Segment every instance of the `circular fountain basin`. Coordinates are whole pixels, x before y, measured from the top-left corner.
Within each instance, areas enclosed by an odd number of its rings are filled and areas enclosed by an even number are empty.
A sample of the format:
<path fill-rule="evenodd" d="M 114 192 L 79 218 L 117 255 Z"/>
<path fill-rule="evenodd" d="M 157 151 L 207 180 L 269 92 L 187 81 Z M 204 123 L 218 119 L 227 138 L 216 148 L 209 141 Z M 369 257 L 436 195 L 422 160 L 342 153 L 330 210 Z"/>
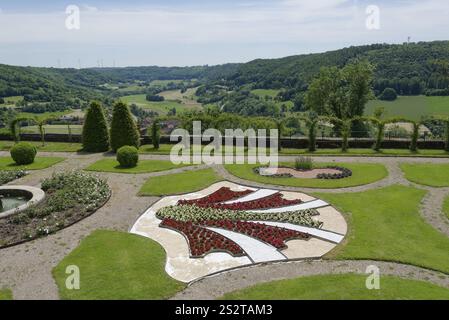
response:
<path fill-rule="evenodd" d="M 0 189 L 0 199 L 2 203 L 2 206 L 0 206 L 0 219 L 5 218 L 12 215 L 20 212 L 28 208 L 32 205 L 36 204 L 42 201 L 45 197 L 45 192 L 38 188 L 27 186 L 2 186 Z"/>

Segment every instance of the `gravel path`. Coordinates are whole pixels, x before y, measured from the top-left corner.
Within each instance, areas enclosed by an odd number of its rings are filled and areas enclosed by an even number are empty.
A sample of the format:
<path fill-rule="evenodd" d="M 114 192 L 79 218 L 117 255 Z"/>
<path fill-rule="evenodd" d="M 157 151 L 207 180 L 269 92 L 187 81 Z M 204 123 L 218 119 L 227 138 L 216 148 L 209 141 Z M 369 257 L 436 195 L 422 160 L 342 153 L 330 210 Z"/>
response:
<path fill-rule="evenodd" d="M 128 231 L 140 214 L 157 201 L 159 197 L 138 197 L 137 193 L 142 184 L 150 177 L 202 168 L 206 166 L 196 166 L 149 174 L 125 174 L 101 173 L 100 175 L 108 179 L 113 195 L 106 205 L 91 216 L 68 228 L 60 231 L 53 235 L 10 248 L 0 250 L 0 287 L 12 288 L 15 299 L 58 299 L 57 287 L 50 272 L 58 264 L 60 260 L 78 246 L 79 242 L 93 231 L 99 229 L 106 229 Z M 206 278 L 192 284 L 174 298 L 208 299 L 220 296 L 224 293 L 262 282 L 315 274 L 356 272 L 363 274 L 367 265 L 372 264 L 379 266 L 383 273 L 427 281 L 449 287 L 449 281 L 446 275 L 412 266 L 383 262 L 357 261 L 326 261 L 306 261 L 262 265 L 230 271 Z M 434 227 L 449 236 L 449 223 L 442 214 L 441 210 L 444 197 L 449 195 L 449 188 L 432 188 L 414 185 L 405 180 L 399 167 L 400 162 L 417 162 L 448 163 L 449 159 L 394 158 L 344 157 L 316 157 L 315 162 L 367 162 L 384 164 L 389 172 L 389 176 L 383 180 L 364 186 L 330 190 L 326 189 L 294 188 L 266 185 L 240 179 L 231 175 L 221 166 L 215 166 L 214 170 L 225 179 L 250 186 L 307 192 L 324 192 L 337 193 L 360 192 L 377 188 L 381 188 L 394 184 L 412 185 L 428 191 L 421 208 L 421 212 L 426 221 Z M 16 185 L 25 184 L 38 187 L 43 178 L 50 176 L 52 172 L 83 168 L 102 158 L 114 156 L 109 154 L 54 153 L 39 152 L 40 156 L 52 156 L 65 157 L 66 160 L 50 168 L 34 171 L 29 175 L 11 183 Z M 139 159 L 148 159 L 169 160 L 169 155 L 141 155 Z M 292 161 L 294 157 L 282 156 L 279 161 Z M 0 156 L 9 156 L 8 152 L 0 152 Z"/>

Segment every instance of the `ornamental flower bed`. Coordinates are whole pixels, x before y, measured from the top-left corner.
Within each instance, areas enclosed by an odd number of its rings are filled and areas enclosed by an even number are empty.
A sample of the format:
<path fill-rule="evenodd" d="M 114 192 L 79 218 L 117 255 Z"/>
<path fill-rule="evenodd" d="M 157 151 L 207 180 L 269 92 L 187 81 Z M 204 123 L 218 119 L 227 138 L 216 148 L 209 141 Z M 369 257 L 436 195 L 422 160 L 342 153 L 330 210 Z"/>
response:
<path fill-rule="evenodd" d="M 292 230 L 266 225 L 266 224 L 250 222 L 226 220 L 209 220 L 201 223 L 201 225 L 219 228 L 243 234 L 260 240 L 273 246 L 278 249 L 284 249 L 288 246 L 284 243 L 289 240 L 296 239 L 306 240 L 310 238 L 308 234 Z"/>
<path fill-rule="evenodd" d="M 186 222 L 190 221 L 196 223 L 208 220 L 224 220 L 265 221 L 269 221 L 289 223 L 309 227 L 320 228 L 323 223 L 312 218 L 320 214 L 316 209 L 312 209 L 274 213 L 266 213 L 244 212 L 224 209 L 206 208 L 202 208 L 197 206 L 187 205 L 182 205 L 180 206 L 171 206 L 162 208 L 157 212 L 156 216 L 162 220 L 166 218 L 174 219 L 180 221 Z"/>
<path fill-rule="evenodd" d="M 10 182 L 25 176 L 27 174 L 26 171 L 22 170 L 3 170 L 5 171 L 0 171 L 0 185 L 2 185 Z"/>
<path fill-rule="evenodd" d="M 233 191 L 227 187 L 223 187 L 208 196 L 202 198 L 189 200 L 179 200 L 178 205 L 202 205 L 206 204 L 223 202 L 228 201 L 242 197 L 249 194 L 254 192 L 250 190 L 238 191 Z"/>
<path fill-rule="evenodd" d="M 171 229 L 181 233 L 187 238 L 191 257 L 196 258 L 202 257 L 212 252 L 226 252 L 235 257 L 245 255 L 245 253 L 241 247 L 231 240 L 217 233 L 200 226 L 196 225 L 191 222 L 183 222 L 168 218 L 161 221 L 160 227 L 163 227 Z"/>
<path fill-rule="evenodd" d="M 42 181 L 42 189 L 46 192 L 46 196 L 44 200 L 38 204 L 32 206 L 22 212 L 0 220 L 0 247 L 12 245 L 54 233 L 61 229 L 71 225 L 90 215 L 106 203 L 111 195 L 111 191 L 106 181 L 98 176 L 80 171 L 72 171 L 53 174 L 50 178 L 47 178 Z"/>
<path fill-rule="evenodd" d="M 281 193 L 277 193 L 266 197 L 250 201 L 233 203 L 229 204 L 219 203 L 199 203 L 194 205 L 207 208 L 208 207 L 218 209 L 241 210 L 252 210 L 261 209 L 276 208 L 294 205 L 302 203 L 302 200 L 298 199 L 294 200 L 287 200 L 283 198 Z"/>
<path fill-rule="evenodd" d="M 329 166 L 325 168 L 332 169 L 334 169 L 340 171 L 340 173 L 332 174 L 319 174 L 317 175 L 317 179 L 329 179 L 334 180 L 347 178 L 352 176 L 352 171 L 349 169 L 341 167 L 335 166 Z"/>

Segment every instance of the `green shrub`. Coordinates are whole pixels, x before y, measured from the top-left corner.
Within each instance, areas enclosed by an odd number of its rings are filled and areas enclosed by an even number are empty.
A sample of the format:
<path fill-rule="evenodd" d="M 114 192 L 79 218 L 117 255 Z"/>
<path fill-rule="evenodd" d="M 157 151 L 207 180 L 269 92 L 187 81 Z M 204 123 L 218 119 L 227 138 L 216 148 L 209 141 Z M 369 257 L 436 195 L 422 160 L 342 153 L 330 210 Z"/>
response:
<path fill-rule="evenodd" d="M 311 157 L 305 157 L 301 156 L 301 157 L 295 159 L 295 169 L 300 170 L 312 170 L 313 168 L 313 161 Z"/>
<path fill-rule="evenodd" d="M 32 144 L 24 142 L 20 142 L 22 143 L 18 143 L 12 147 L 11 151 L 10 151 L 12 159 L 19 165 L 27 165 L 33 163 L 37 152 L 36 148 Z"/>
<path fill-rule="evenodd" d="M 122 146 L 117 152 L 117 160 L 120 164 L 121 167 L 129 168 L 134 167 L 137 165 L 138 161 L 138 149 L 133 146 Z"/>
<path fill-rule="evenodd" d="M 397 99 L 397 93 L 395 89 L 391 88 L 386 88 L 379 97 L 380 100 L 389 101 L 393 101 Z"/>
<path fill-rule="evenodd" d="M 83 150 L 87 152 L 105 152 L 109 150 L 109 136 L 107 124 L 105 116 L 103 110 L 102 106 L 97 102 L 92 102 L 87 112 L 83 128 L 82 136 Z"/>
<path fill-rule="evenodd" d="M 111 147 L 114 152 L 117 152 L 118 149 L 124 146 L 133 146 L 139 149 L 140 143 L 140 136 L 135 122 L 127 105 L 122 102 L 119 102 L 114 105 L 113 116 L 111 126 L 110 136 L 111 140 Z"/>

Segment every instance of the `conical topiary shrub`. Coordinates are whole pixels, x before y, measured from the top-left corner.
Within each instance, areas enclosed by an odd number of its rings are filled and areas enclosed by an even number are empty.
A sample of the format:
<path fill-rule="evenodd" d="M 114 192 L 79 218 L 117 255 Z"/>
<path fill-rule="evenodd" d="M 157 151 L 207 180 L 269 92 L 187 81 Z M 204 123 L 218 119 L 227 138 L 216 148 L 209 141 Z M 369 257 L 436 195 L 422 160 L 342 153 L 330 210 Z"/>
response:
<path fill-rule="evenodd" d="M 114 106 L 111 127 L 110 135 L 111 141 L 111 149 L 115 152 L 123 146 L 134 146 L 139 149 L 140 143 L 140 136 L 135 122 L 127 105 L 122 102 L 117 102 Z"/>
<path fill-rule="evenodd" d="M 83 128 L 82 137 L 83 150 L 87 152 L 105 152 L 109 150 L 109 134 L 106 119 L 103 110 L 102 106 L 97 102 L 92 102 L 87 112 Z"/>

